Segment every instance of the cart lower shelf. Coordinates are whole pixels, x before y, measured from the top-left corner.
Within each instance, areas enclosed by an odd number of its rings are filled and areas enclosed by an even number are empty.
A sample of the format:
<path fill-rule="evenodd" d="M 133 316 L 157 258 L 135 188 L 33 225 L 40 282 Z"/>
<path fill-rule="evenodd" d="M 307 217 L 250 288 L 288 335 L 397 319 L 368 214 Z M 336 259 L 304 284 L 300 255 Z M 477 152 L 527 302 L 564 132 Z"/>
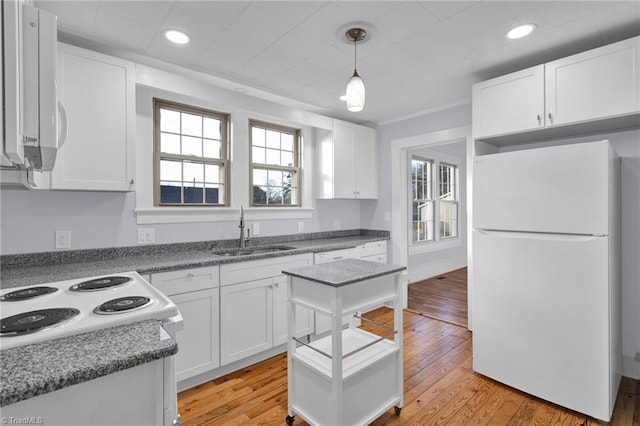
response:
<path fill-rule="evenodd" d="M 318 425 L 332 425 L 338 423 L 342 425 L 363 425 L 369 423 L 393 406 L 400 408 L 402 391 L 399 379 L 400 352 L 392 341 L 382 340 L 342 359 L 342 378 L 340 382 L 342 398 L 335 402 L 336 383 L 332 369 L 332 360 L 308 347 L 303 346 L 296 349 L 291 356 L 291 382 L 293 392 L 289 394 L 292 409 L 310 423 Z M 358 329 L 346 329 L 342 333 L 343 356 L 380 338 L 377 335 Z M 310 344 L 315 348 L 327 353 L 331 353 L 331 335 Z"/>

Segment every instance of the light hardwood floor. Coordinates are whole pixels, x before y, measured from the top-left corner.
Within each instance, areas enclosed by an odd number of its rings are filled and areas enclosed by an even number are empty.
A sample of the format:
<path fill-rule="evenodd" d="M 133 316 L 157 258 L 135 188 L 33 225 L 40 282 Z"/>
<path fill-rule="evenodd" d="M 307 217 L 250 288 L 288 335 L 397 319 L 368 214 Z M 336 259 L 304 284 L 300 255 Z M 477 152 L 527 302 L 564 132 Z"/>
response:
<path fill-rule="evenodd" d="M 467 284 L 467 267 L 448 272 L 444 274 L 421 281 L 409 284 L 408 289 L 408 309 L 417 313 L 439 320 L 466 327 L 468 323 Z"/>
<path fill-rule="evenodd" d="M 398 418 L 391 409 L 375 421 L 373 425 L 488 425 L 590 425 L 599 423 L 585 416 L 520 392 L 473 372 L 472 367 L 472 334 L 464 328 L 404 311 L 404 406 Z M 180 393 L 178 404 L 183 426 L 210 425 L 284 425 L 287 412 L 287 389 L 286 358 L 283 354 Z M 610 425 L 617 426 L 640 426 L 640 382 L 624 378 Z M 392 325 L 392 311 L 384 307 L 366 315 L 371 318 Z M 308 425 L 298 415 L 294 425 Z M 375 326 L 364 327 L 375 332 Z"/>

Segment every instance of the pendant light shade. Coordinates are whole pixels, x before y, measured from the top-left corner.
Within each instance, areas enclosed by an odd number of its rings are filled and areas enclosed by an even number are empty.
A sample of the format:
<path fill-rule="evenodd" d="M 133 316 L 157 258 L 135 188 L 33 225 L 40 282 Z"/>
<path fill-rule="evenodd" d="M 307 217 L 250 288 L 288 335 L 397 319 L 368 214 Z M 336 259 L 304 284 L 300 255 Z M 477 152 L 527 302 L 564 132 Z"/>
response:
<path fill-rule="evenodd" d="M 366 35 L 366 31 L 359 28 L 352 28 L 346 32 L 347 39 L 354 42 L 354 71 L 352 77 L 349 79 L 346 90 L 346 102 L 348 111 L 353 112 L 358 112 L 363 110 L 365 105 L 365 90 L 364 83 L 357 71 L 357 55 L 356 46 L 357 42 L 365 39 Z"/>
<path fill-rule="evenodd" d="M 363 81 L 358 74 L 356 70 L 354 70 L 354 74 L 350 79 L 347 85 L 346 92 L 346 99 L 347 107 L 348 111 L 354 112 L 358 112 L 364 110 L 365 100 L 365 89 Z"/>

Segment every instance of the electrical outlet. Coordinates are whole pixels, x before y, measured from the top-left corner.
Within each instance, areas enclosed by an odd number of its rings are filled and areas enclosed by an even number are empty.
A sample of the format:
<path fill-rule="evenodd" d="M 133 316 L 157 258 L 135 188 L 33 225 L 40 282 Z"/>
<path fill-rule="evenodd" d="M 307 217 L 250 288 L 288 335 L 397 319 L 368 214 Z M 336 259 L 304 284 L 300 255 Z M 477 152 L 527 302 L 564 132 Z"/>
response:
<path fill-rule="evenodd" d="M 260 234 L 260 223 L 256 223 L 258 222 L 252 224 L 252 233 L 255 237 L 256 236 Z"/>
<path fill-rule="evenodd" d="M 299 233 L 303 233 L 304 231 L 304 222 L 300 221 L 299 221 L 297 225 L 297 232 Z"/>
<path fill-rule="evenodd" d="M 55 231 L 55 248 L 58 249 L 70 249 L 71 246 L 70 241 L 70 230 L 61 230 L 59 231 Z"/>
<path fill-rule="evenodd" d="M 640 352 L 637 352 L 635 355 L 635 360 L 638 362 L 640 362 Z"/>
<path fill-rule="evenodd" d="M 151 244 L 155 243 L 155 229 L 153 228 L 141 228 L 139 229 L 138 230 L 138 244 Z"/>
<path fill-rule="evenodd" d="M 384 215 L 384 219 L 386 222 L 390 222 L 391 220 L 391 213 L 389 212 L 385 212 Z"/>
<path fill-rule="evenodd" d="M 333 230 L 340 230 L 341 228 L 341 223 L 340 219 L 334 219 L 333 222 Z"/>

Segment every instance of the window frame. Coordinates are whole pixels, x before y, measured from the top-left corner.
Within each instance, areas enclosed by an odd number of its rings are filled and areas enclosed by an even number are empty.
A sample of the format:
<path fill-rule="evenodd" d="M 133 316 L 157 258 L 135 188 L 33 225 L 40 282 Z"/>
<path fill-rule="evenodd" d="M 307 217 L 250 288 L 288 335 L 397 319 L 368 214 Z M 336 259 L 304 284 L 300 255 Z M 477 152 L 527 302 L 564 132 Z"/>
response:
<path fill-rule="evenodd" d="M 296 128 L 259 120 L 249 119 L 248 124 L 248 131 L 249 135 L 248 139 L 249 177 L 249 206 L 252 208 L 302 208 L 303 204 L 302 201 L 302 186 L 301 165 L 302 161 L 301 156 L 302 134 L 301 129 Z M 268 171 L 275 170 L 285 172 L 287 171 L 295 173 L 297 186 L 296 203 L 286 204 L 258 204 L 254 203 L 254 193 L 253 174 L 255 168 Z M 254 163 L 253 158 L 253 128 L 256 127 L 266 130 L 271 130 L 293 135 L 293 154 L 294 166 L 290 167 L 270 164 Z M 280 147 L 279 151 L 283 151 Z"/>
<path fill-rule="evenodd" d="M 460 171 L 460 163 L 453 158 L 444 154 L 440 155 L 436 152 L 430 151 L 427 153 L 422 152 L 420 153 L 409 152 L 408 165 L 408 190 L 407 203 L 409 212 L 408 219 L 408 241 L 410 246 L 415 248 L 420 247 L 427 248 L 449 243 L 454 243 L 460 240 L 461 236 L 460 185 L 459 179 Z M 430 240 L 414 240 L 413 223 L 413 190 L 412 169 L 411 164 L 414 159 L 420 161 L 431 163 L 431 179 L 433 203 L 433 213 L 434 227 L 433 234 L 434 238 Z M 440 220 L 440 206 L 443 201 L 440 198 L 440 164 L 444 165 L 454 167 L 455 173 L 455 184 L 453 189 L 455 197 L 455 201 L 450 202 L 446 201 L 448 203 L 455 203 L 457 215 L 456 222 L 456 236 L 440 236 L 441 231 Z"/>
<path fill-rule="evenodd" d="M 159 208 L 205 207 L 209 208 L 229 207 L 231 190 L 230 175 L 229 147 L 230 123 L 230 114 L 153 97 L 153 109 L 153 206 Z M 223 184 L 224 189 L 221 203 L 161 203 L 160 172 L 160 163 L 162 159 L 186 161 L 193 161 L 216 165 L 223 168 Z M 184 113 L 189 113 L 211 118 L 221 121 L 221 154 L 219 158 L 178 154 L 163 154 L 160 149 L 160 136 L 161 132 L 160 119 L 160 112 L 162 108 Z"/>

